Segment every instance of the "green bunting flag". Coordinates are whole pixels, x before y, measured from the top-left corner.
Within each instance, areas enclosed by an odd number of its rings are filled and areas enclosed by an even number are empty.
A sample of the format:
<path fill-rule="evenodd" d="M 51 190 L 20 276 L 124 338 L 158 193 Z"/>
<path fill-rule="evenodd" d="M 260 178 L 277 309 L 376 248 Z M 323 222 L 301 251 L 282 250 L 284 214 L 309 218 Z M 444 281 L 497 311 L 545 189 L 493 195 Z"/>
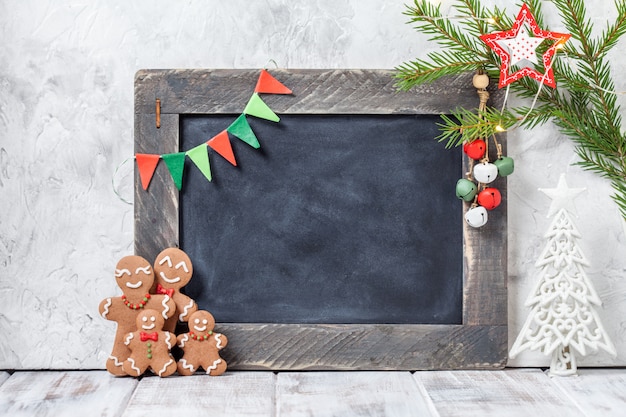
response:
<path fill-rule="evenodd" d="M 207 143 L 204 143 L 194 148 L 193 148 L 186 152 L 187 155 L 209 181 L 212 181 L 212 175 L 208 155 Z"/>
<path fill-rule="evenodd" d="M 272 121 L 279 122 L 279 118 L 267 105 L 261 98 L 257 93 L 253 93 L 253 94 L 249 101 L 244 110 L 244 114 L 245 114 Z"/>
<path fill-rule="evenodd" d="M 207 141 L 185 152 L 162 154 L 135 154 L 136 161 L 142 188 L 147 190 L 160 159 L 163 159 L 177 189 L 181 190 L 186 157 L 188 157 L 209 181 L 212 181 L 212 174 L 209 157 L 209 147 L 233 165 L 238 166 L 229 137 L 229 133 L 256 149 L 260 149 L 260 144 L 246 117 L 247 115 L 276 122 L 281 120 L 262 99 L 259 94 L 291 94 L 291 90 L 282 84 L 266 71 L 262 70 L 253 93 L 244 110 L 227 128 Z"/>
<path fill-rule="evenodd" d="M 182 180 L 184 168 L 185 156 L 185 152 L 179 152 L 181 153 L 165 154 L 161 156 L 167 166 L 169 170 L 176 187 L 180 190 L 182 186 Z"/>
<path fill-rule="evenodd" d="M 243 141 L 247 143 L 251 146 L 256 149 L 260 148 L 260 145 L 256 136 L 250 126 L 246 118 L 245 114 L 241 114 L 227 129 L 227 132 L 233 135 Z"/>

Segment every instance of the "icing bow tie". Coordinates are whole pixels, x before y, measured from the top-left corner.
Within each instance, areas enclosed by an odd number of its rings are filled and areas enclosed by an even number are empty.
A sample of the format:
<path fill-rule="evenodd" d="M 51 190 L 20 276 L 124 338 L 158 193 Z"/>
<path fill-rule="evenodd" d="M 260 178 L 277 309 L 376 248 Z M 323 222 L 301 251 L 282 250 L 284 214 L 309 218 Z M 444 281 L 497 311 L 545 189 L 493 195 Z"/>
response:
<path fill-rule="evenodd" d="M 140 332 L 140 338 L 142 342 L 144 342 L 148 340 L 158 341 L 158 334 L 157 332 L 149 333 L 144 332 Z"/>
<path fill-rule="evenodd" d="M 169 289 L 167 289 L 161 286 L 161 284 L 157 284 L 157 286 L 156 290 L 158 294 L 162 294 L 167 295 L 171 298 L 172 297 L 175 290 L 171 288 Z"/>

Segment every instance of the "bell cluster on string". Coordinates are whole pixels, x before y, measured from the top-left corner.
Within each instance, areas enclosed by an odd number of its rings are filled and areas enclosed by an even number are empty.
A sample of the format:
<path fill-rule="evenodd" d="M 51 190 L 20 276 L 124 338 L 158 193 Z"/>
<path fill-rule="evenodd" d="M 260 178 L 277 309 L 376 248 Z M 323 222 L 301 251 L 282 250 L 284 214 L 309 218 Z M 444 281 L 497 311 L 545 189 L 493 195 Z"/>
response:
<path fill-rule="evenodd" d="M 497 159 L 492 163 L 489 158 L 488 140 L 478 139 L 465 142 L 463 146 L 463 151 L 470 160 L 470 169 L 466 178 L 459 179 L 456 185 L 456 196 L 466 202 L 472 202 L 471 206 L 464 216 L 468 225 L 477 228 L 484 226 L 488 220 L 488 212 L 501 205 L 502 197 L 500 191 L 495 187 L 489 185 L 499 177 L 506 177 L 514 172 L 514 162 L 512 158 L 502 155 L 501 147 L 493 135 L 492 139 L 497 150 Z M 480 95 L 485 92 L 489 81 L 487 74 L 476 74 L 473 79 L 473 84 L 478 90 L 481 101 L 481 109 L 485 105 L 488 94 Z"/>

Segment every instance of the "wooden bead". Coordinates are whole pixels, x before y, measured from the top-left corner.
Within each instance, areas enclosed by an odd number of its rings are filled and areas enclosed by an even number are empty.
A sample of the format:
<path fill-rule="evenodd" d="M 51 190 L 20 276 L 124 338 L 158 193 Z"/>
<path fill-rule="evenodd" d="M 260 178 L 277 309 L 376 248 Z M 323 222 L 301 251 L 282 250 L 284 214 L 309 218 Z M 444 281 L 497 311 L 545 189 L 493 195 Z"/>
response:
<path fill-rule="evenodd" d="M 489 78 L 487 74 L 475 74 L 473 77 L 473 84 L 475 88 L 480 89 L 486 88 L 489 84 Z"/>

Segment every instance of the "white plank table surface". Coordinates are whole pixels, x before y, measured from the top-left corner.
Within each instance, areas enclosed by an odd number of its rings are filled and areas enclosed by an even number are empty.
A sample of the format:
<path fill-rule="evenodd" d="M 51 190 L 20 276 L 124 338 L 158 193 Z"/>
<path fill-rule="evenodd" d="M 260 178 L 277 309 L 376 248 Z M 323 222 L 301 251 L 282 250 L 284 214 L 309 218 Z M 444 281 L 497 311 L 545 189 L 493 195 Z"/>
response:
<path fill-rule="evenodd" d="M 417 416 L 424 417 L 432 415 L 426 400 L 419 392 L 409 372 L 310 372 L 308 373 L 278 373 L 276 394 L 277 416 L 297 417 L 302 416 L 386 416 L 390 417 L 405 416 Z"/>
<path fill-rule="evenodd" d="M 551 378 L 539 369 L 508 369 L 501 371 L 365 372 L 229 372 L 217 378 L 199 374 L 189 377 L 172 376 L 167 378 L 148 376 L 139 379 L 113 377 L 105 371 L 78 371 L 0 372 L 0 416 L 61 416 L 65 415 L 151 417 L 182 415 L 289 417 L 306 416 L 419 416 L 426 417 L 471 416 L 515 416 L 601 417 L 626 416 L 626 369 L 581 369 L 577 377 Z"/>
<path fill-rule="evenodd" d="M 193 416 L 209 416 L 213 417 L 224 416 L 273 416 L 275 404 L 274 397 L 276 375 L 272 372 L 228 372 L 220 376 L 212 377 L 199 373 L 189 377 L 173 376 L 167 378 L 149 377 L 143 378 L 134 393 L 126 409 L 122 415 L 129 417 L 148 415 L 152 417 L 180 415 Z"/>
<path fill-rule="evenodd" d="M 580 369 L 578 377 L 564 378 L 553 377 L 552 382 L 561 389 L 566 399 L 574 404 L 587 416 L 594 415 L 598 415 L 604 417 L 617 417 L 626 416 L 626 369 Z"/>
<path fill-rule="evenodd" d="M 42 371 L 40 372 L 17 372 L 10 376 L 0 387 L 0 414 L 10 416 L 111 416 L 119 416 L 124 409 L 131 395 L 137 384 L 137 380 L 126 378 L 115 378 L 103 371 L 74 371 L 66 372 Z"/>
<path fill-rule="evenodd" d="M 539 370 L 530 369 L 510 370 L 500 371 L 462 371 L 416 372 L 413 376 L 428 394 L 441 417 L 454 416 L 475 416 L 488 417 L 492 416 L 525 417 L 532 415 L 541 416 L 581 416 L 585 415 L 568 399 L 564 399 L 562 393 L 558 390 L 549 377 Z"/>
<path fill-rule="evenodd" d="M 0 371 L 0 384 L 1 386 L 3 382 L 10 377 L 10 375 L 9 373 L 4 371 Z"/>

